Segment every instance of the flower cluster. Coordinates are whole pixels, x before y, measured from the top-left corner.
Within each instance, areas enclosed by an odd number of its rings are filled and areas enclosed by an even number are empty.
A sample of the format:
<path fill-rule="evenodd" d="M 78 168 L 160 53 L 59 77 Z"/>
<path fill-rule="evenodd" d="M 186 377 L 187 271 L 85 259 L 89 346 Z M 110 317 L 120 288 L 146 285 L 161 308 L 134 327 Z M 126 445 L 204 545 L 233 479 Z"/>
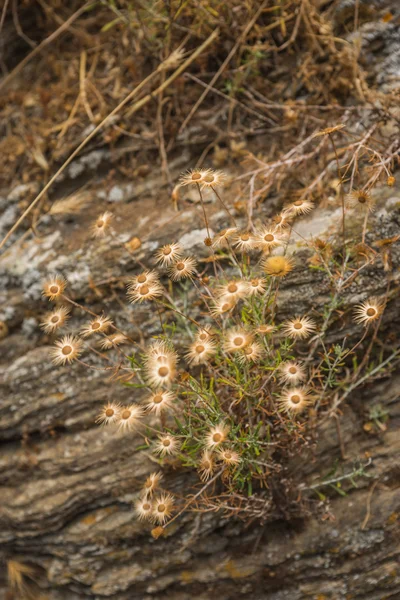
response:
<path fill-rule="evenodd" d="M 81 353 L 94 350 L 88 343 L 98 339 L 100 351 L 113 350 L 118 359 L 114 366 L 117 375 L 123 370 L 127 376 L 125 384 L 133 390 L 128 402 L 110 400 L 99 413 L 96 422 L 121 435 L 137 435 L 144 440 L 158 465 L 181 463 L 196 470 L 204 490 L 214 482 L 237 494 L 268 485 L 268 479 L 279 467 L 274 449 L 279 448 L 279 461 L 303 443 L 311 412 L 329 404 L 330 390 L 335 384 L 341 390 L 338 370 L 352 351 L 336 347 L 328 348 L 323 340 L 337 305 L 333 302 L 321 311 L 298 315 L 293 301 L 293 311 L 283 319 L 278 309 L 279 291 L 283 279 L 296 272 L 299 260 L 288 252 L 295 219 L 308 214 L 315 205 L 309 198 L 298 198 L 287 204 L 279 214 L 251 230 L 243 230 L 235 226 L 221 230 L 205 241 L 213 267 L 206 275 L 198 271 L 199 258 L 188 254 L 179 242 L 173 241 L 160 247 L 149 261 L 127 284 L 127 299 L 134 304 L 146 302 L 150 312 L 158 313 L 160 324 L 159 332 L 144 344 L 136 343 L 107 316 L 92 314 L 84 326 L 56 341 L 52 351 L 54 364 L 66 364 L 75 361 L 91 368 L 80 360 Z M 165 528 L 173 517 L 176 501 L 168 491 L 160 489 L 161 473 L 156 471 L 147 479 L 135 505 L 137 517 Z M 66 293 L 67 281 L 56 274 L 45 281 L 43 295 L 58 305 L 43 318 L 42 329 L 50 336 L 67 323 L 72 311 L 81 307 Z M 378 326 L 385 306 L 384 299 L 369 298 L 354 307 L 353 322 L 370 328 Z M 194 185 L 200 191 L 207 187 L 214 191 L 226 180 L 222 172 L 196 168 L 181 177 L 180 185 Z M 342 257 L 343 267 L 337 280 L 327 262 L 337 260 L 322 241 L 312 245 L 338 294 L 345 279 L 348 257 Z M 352 207 L 363 205 L 368 214 L 372 205 L 369 194 L 360 191 L 350 193 L 346 202 Z M 104 212 L 92 227 L 95 235 L 108 235 L 112 215 Z M 131 351 L 126 355 L 119 347 L 130 343 Z M 317 360 L 317 348 L 323 348 L 322 360 Z M 343 382 L 348 377 L 343 369 Z"/>

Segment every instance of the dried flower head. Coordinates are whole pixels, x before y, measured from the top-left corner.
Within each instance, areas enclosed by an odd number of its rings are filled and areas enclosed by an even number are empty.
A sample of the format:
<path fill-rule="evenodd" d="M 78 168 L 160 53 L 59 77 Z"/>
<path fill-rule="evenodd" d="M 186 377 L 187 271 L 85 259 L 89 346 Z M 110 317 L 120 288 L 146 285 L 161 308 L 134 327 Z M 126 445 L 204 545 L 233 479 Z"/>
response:
<path fill-rule="evenodd" d="M 55 345 L 51 352 L 53 359 L 53 363 L 57 365 L 62 364 L 69 363 L 78 358 L 82 352 L 82 341 L 78 338 L 71 335 L 68 335 L 57 341 Z"/>
<path fill-rule="evenodd" d="M 172 513 L 174 502 L 174 497 L 170 494 L 163 494 L 154 500 L 153 507 L 153 516 L 154 520 L 162 524 L 164 524 L 170 517 Z"/>
<path fill-rule="evenodd" d="M 261 278 L 254 278 L 247 282 L 247 293 L 251 296 L 264 294 L 266 290 L 266 283 L 265 279 Z"/>
<path fill-rule="evenodd" d="M 316 328 L 315 322 L 310 318 L 305 316 L 303 317 L 299 317 L 288 321 L 284 323 L 283 331 L 285 334 L 294 339 L 297 338 L 304 339 L 308 337 Z"/>
<path fill-rule="evenodd" d="M 209 326 L 202 326 L 204 327 L 199 327 L 196 334 L 195 341 L 201 342 L 205 342 L 211 340 L 213 337 L 213 331 L 211 327 Z"/>
<path fill-rule="evenodd" d="M 118 421 L 121 405 L 118 403 L 109 402 L 106 406 L 104 406 L 95 421 L 98 424 L 105 425 L 105 426 L 116 423 Z"/>
<path fill-rule="evenodd" d="M 66 288 L 67 283 L 64 277 L 58 275 L 54 275 L 45 281 L 43 288 L 43 295 L 47 297 L 52 301 L 61 296 Z"/>
<path fill-rule="evenodd" d="M 145 355 L 144 360 L 145 364 L 149 364 L 162 363 L 166 361 L 176 364 L 177 359 L 178 355 L 171 345 L 165 341 L 160 339 L 156 339 L 149 346 Z"/>
<path fill-rule="evenodd" d="M 228 228 L 221 231 L 214 236 L 212 244 L 214 248 L 218 248 L 225 247 L 229 245 L 229 240 L 233 235 L 237 233 L 237 228 Z"/>
<path fill-rule="evenodd" d="M 202 189 L 207 187 L 211 187 L 215 188 L 223 184 L 226 178 L 225 174 L 222 171 L 210 169 L 206 169 L 203 173 L 201 184 Z"/>
<path fill-rule="evenodd" d="M 228 425 L 222 423 L 213 427 L 212 427 L 206 436 L 205 440 L 205 444 L 207 448 L 212 450 L 217 447 L 221 444 L 226 441 L 229 430 L 230 429 Z"/>
<path fill-rule="evenodd" d="M 113 215 L 111 212 L 107 211 L 100 215 L 97 219 L 92 228 L 92 235 L 95 237 L 101 237 L 105 235 L 110 225 Z"/>
<path fill-rule="evenodd" d="M 267 275 L 275 277 L 284 277 L 293 270 L 294 264 L 292 259 L 285 256 L 270 256 L 262 262 L 262 266 Z"/>
<path fill-rule="evenodd" d="M 285 207 L 285 212 L 294 216 L 307 214 L 313 210 L 314 206 L 313 202 L 303 199 L 298 199 Z"/>
<path fill-rule="evenodd" d="M 146 376 L 149 384 L 157 388 L 164 386 L 170 386 L 176 375 L 176 362 L 172 360 L 168 359 L 161 359 L 161 358 L 156 361 L 151 361 L 147 363 L 146 368 Z"/>
<path fill-rule="evenodd" d="M 292 388 L 283 391 L 278 401 L 281 409 L 282 410 L 288 413 L 292 413 L 297 414 L 303 411 L 310 402 L 311 400 L 309 396 L 310 392 L 307 388 Z"/>
<path fill-rule="evenodd" d="M 163 266 L 168 266 L 175 262 L 182 257 L 183 253 L 183 249 L 181 245 L 177 243 L 172 243 L 163 246 L 158 250 L 155 255 L 157 263 L 159 263 Z"/>
<path fill-rule="evenodd" d="M 225 342 L 224 347 L 227 352 L 235 352 L 243 350 L 244 348 L 252 342 L 252 338 L 251 334 L 243 329 L 235 328 L 226 332 L 225 337 Z"/>
<path fill-rule="evenodd" d="M 282 212 L 276 215 L 272 218 L 272 221 L 275 231 L 284 231 L 289 226 L 292 214 L 288 213 L 289 212 L 282 211 Z"/>
<path fill-rule="evenodd" d="M 192 257 L 180 258 L 177 262 L 172 264 L 168 271 L 170 278 L 174 281 L 178 281 L 182 279 L 188 278 L 192 278 L 196 271 L 196 260 Z"/>
<path fill-rule="evenodd" d="M 160 481 L 161 481 L 163 476 L 161 472 L 153 472 L 147 478 L 143 487 L 143 492 L 146 497 L 150 496 L 151 497 L 154 493 L 155 490 L 158 489 Z"/>
<path fill-rule="evenodd" d="M 164 411 L 171 409 L 175 400 L 176 400 L 175 396 L 172 392 L 166 391 L 157 391 L 145 400 L 145 406 L 148 411 L 153 412 L 158 416 Z"/>
<path fill-rule="evenodd" d="M 239 453 L 229 448 L 226 449 L 222 449 L 218 450 L 218 455 L 219 457 L 225 464 L 230 466 L 239 464 L 241 459 L 240 458 Z"/>
<path fill-rule="evenodd" d="M 139 520 L 150 520 L 152 516 L 153 508 L 151 501 L 147 498 L 140 498 L 135 504 L 135 512 Z"/>
<path fill-rule="evenodd" d="M 102 333 L 107 331 L 112 324 L 112 322 L 109 318 L 104 316 L 99 316 L 101 317 L 97 317 L 86 325 L 81 331 L 81 335 L 84 337 L 88 337 L 95 333 Z"/>
<path fill-rule="evenodd" d="M 145 270 L 132 278 L 127 285 L 128 291 L 134 291 L 144 285 L 150 285 L 159 282 L 159 278 L 158 273 L 154 270 Z"/>
<path fill-rule="evenodd" d="M 157 281 L 143 284 L 129 290 L 128 295 L 129 300 L 133 303 L 146 301 L 150 301 L 163 295 L 164 289 L 162 285 Z"/>
<path fill-rule="evenodd" d="M 46 314 L 40 326 L 46 333 L 52 333 L 57 329 L 63 326 L 69 317 L 70 313 L 70 309 L 61 305 L 60 307 L 53 311 Z"/>
<path fill-rule="evenodd" d="M 395 185 L 396 180 L 394 176 L 390 175 L 389 177 L 388 175 L 387 181 L 387 185 L 391 187 Z"/>
<path fill-rule="evenodd" d="M 243 364 L 247 362 L 255 362 L 259 361 L 262 357 L 264 353 L 264 347 L 259 343 L 253 341 L 247 345 L 242 351 L 241 355 L 239 357 L 239 361 Z"/>
<path fill-rule="evenodd" d="M 223 296 L 217 299 L 216 299 L 213 305 L 210 310 L 210 312 L 213 317 L 217 317 L 228 313 L 234 309 L 236 305 L 236 301 L 232 298 L 227 298 Z"/>
<path fill-rule="evenodd" d="M 215 468 L 215 463 L 214 456 L 207 450 L 205 450 L 202 455 L 200 460 L 199 467 L 199 474 L 202 481 L 207 481 L 213 475 Z"/>
<path fill-rule="evenodd" d="M 119 411 L 117 420 L 118 426 L 118 431 L 132 431 L 136 429 L 140 423 L 140 421 L 143 416 L 143 412 L 142 408 L 135 404 L 132 404 L 128 406 L 121 407 Z"/>
<path fill-rule="evenodd" d="M 247 282 L 243 280 L 232 280 L 224 285 L 219 285 L 216 291 L 217 297 L 223 297 L 229 300 L 236 302 L 247 294 L 248 288 Z"/>
<path fill-rule="evenodd" d="M 256 332 L 263 336 L 265 335 L 272 334 L 276 329 L 276 327 L 274 325 L 270 324 L 261 324 L 257 327 Z"/>
<path fill-rule="evenodd" d="M 189 346 L 189 351 L 186 355 L 186 360 L 190 363 L 194 365 L 204 364 L 215 354 L 216 348 L 216 343 L 211 339 L 204 341 L 200 341 L 198 340 Z"/>
<path fill-rule="evenodd" d="M 162 456 L 175 454 L 179 448 L 179 442 L 177 438 L 171 435 L 167 434 L 159 437 L 158 442 L 155 443 L 154 448 L 154 452 Z"/>
<path fill-rule="evenodd" d="M 283 382 L 288 384 L 295 385 L 299 382 L 306 380 L 306 371 L 304 366 L 297 362 L 293 361 L 282 362 L 279 368 L 280 372 L 280 377 Z"/>
<path fill-rule="evenodd" d="M 118 333 L 116 333 L 106 337 L 102 340 L 100 341 L 99 345 L 103 350 L 107 350 L 115 347 L 116 346 L 120 345 L 128 341 L 128 339 L 125 335 Z"/>
<path fill-rule="evenodd" d="M 244 253 L 249 252 L 257 248 L 257 239 L 248 231 L 244 231 L 242 232 L 238 232 L 233 235 L 232 240 L 233 244 L 239 251 Z"/>
<path fill-rule="evenodd" d="M 179 182 L 181 186 L 192 185 L 200 185 L 203 181 L 203 177 L 206 172 L 205 170 L 197 169 L 193 169 L 188 171 L 188 172 L 181 176 Z"/>
<path fill-rule="evenodd" d="M 280 233 L 275 229 L 264 227 L 256 232 L 256 242 L 258 247 L 264 251 L 268 251 L 283 244 L 284 238 L 281 233 Z"/>
<path fill-rule="evenodd" d="M 355 307 L 354 314 L 354 320 L 359 323 L 361 323 L 365 326 L 367 326 L 374 321 L 379 318 L 383 311 L 385 306 L 384 302 L 376 298 L 372 298 L 365 301 Z"/>
<path fill-rule="evenodd" d="M 351 208 L 357 209 L 361 211 L 366 211 L 373 212 L 374 208 L 374 201 L 368 191 L 360 189 L 361 190 L 355 190 L 350 193 L 346 196 L 346 207 Z"/>

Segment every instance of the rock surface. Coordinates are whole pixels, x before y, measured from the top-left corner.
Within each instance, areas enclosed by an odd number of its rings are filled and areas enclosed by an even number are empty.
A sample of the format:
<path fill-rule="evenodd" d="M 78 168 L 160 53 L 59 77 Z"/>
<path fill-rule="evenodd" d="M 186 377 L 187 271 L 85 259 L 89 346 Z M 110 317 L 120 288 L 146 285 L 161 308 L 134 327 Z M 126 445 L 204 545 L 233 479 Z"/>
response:
<path fill-rule="evenodd" d="M 399 462 L 400 372 L 372 382 L 347 399 L 340 421 L 346 460 L 342 459 L 335 421 L 325 422 L 318 430 L 318 443 L 289 464 L 284 476 L 294 480 L 304 501 L 304 513 L 290 520 L 278 497 L 268 522 L 244 522 L 222 514 L 185 513 L 158 541 L 151 537 L 148 526 L 134 519 L 132 505 L 147 474 L 154 469 L 154 464 L 129 435 L 116 437 L 93 423 L 100 407 L 109 399 L 127 401 L 133 391 L 108 380 L 103 374 L 76 364 L 69 368 L 54 368 L 48 357 L 54 337 L 43 335 L 38 325 L 49 304 L 41 296 L 42 279 L 57 270 L 67 276 L 72 297 L 96 312 L 106 311 L 136 340 L 157 331 L 157 313 L 144 322 L 145 312 L 139 307 L 122 308 L 125 281 L 158 245 L 179 239 L 189 251 L 201 248 L 205 233 L 200 206 L 183 193 L 177 213 L 161 176 L 153 172 L 135 181 L 127 179 L 106 187 L 100 168 L 109 158 L 108 150 L 101 148 L 75 160 L 55 191 L 61 199 L 78 185 L 86 184 L 90 202 L 84 211 L 74 216 L 45 216 L 38 225 L 36 238 L 29 232 L 7 249 L 0 262 L 0 321 L 6 322 L 10 334 L 0 341 L 0 487 L 0 600 L 11 600 L 3 567 L 10 558 L 33 566 L 42 597 L 51 600 L 113 599 L 120 600 L 208 600 L 216 598 L 223 600 L 395 600 L 400 598 L 400 548 L 399 544 L 400 474 Z M 310 271 L 301 257 L 297 268 L 284 285 L 280 297 L 279 318 L 293 314 L 293 297 L 298 314 L 317 309 L 329 297 L 330 289 L 322 274 Z M 396 4 L 386 3 L 396 16 L 388 27 L 363 25 L 363 48 L 385 92 L 392 89 L 399 71 L 390 48 L 397 45 Z M 400 191 L 392 187 L 388 197 L 380 196 L 373 222 L 373 239 L 397 236 L 400 225 Z M 385 292 L 388 278 L 378 257 L 376 264 L 364 270 L 347 290 L 346 306 Z M 389 347 L 397 346 L 400 330 L 398 289 L 400 244 L 393 246 L 393 293 L 385 315 L 379 342 Z M 357 487 L 345 486 L 347 495 L 323 488 L 328 500 L 323 501 L 310 489 L 338 465 L 338 473 L 350 473 L 358 463 L 365 465 L 365 475 L 356 479 Z M 300 221 L 299 233 L 305 237 L 329 231 L 338 219 L 334 209 L 327 207 Z M 22 186 L 2 192 L 0 228 L 3 235 L 20 213 L 18 203 L 29 190 Z M 93 242 L 88 229 L 100 211 L 110 209 L 114 214 L 115 238 Z M 193 479 L 190 471 L 169 469 L 166 473 L 167 488 L 182 498 Z M 214 201 L 207 204 L 211 228 L 216 231 L 226 225 L 226 215 Z M 169 162 L 173 180 L 190 164 L 191 153 L 186 149 Z M 378 403 L 389 417 L 384 429 L 364 427 Z M 121 246 L 136 237 L 142 241 L 132 260 Z M 87 319 L 75 309 L 70 324 L 77 330 Z M 275 211 L 264 204 L 255 215 L 261 220 Z M 330 331 L 331 340 L 344 337 L 342 331 Z M 346 331 L 350 337 L 357 333 L 349 320 Z M 338 3 L 338 13 L 353 3 Z"/>

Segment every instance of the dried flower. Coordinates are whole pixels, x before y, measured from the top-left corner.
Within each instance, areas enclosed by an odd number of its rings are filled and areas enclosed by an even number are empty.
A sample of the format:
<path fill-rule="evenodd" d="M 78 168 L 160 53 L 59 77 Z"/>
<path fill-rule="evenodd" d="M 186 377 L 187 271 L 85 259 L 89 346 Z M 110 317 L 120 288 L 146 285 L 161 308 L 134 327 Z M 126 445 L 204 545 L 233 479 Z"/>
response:
<path fill-rule="evenodd" d="M 127 285 L 128 291 L 135 291 L 144 285 L 151 285 L 159 282 L 159 278 L 158 273 L 154 270 L 145 270 L 131 279 Z"/>
<path fill-rule="evenodd" d="M 213 455 L 207 450 L 205 450 L 202 455 L 200 460 L 199 467 L 199 474 L 202 481 L 207 481 L 212 475 L 215 469 L 215 463 Z"/>
<path fill-rule="evenodd" d="M 241 459 L 240 458 L 239 454 L 237 452 L 233 450 L 228 448 L 229 449 L 222 449 L 218 450 L 218 455 L 221 460 L 226 464 L 230 466 L 239 464 Z"/>
<path fill-rule="evenodd" d="M 215 235 L 212 245 L 215 248 L 225 247 L 229 245 L 229 240 L 233 235 L 237 233 L 237 228 L 229 228 L 221 231 Z"/>
<path fill-rule="evenodd" d="M 283 330 L 285 334 L 292 338 L 296 338 L 305 339 L 315 330 L 316 326 L 313 320 L 308 317 L 300 317 L 287 321 L 284 325 Z"/>
<path fill-rule="evenodd" d="M 153 362 L 157 362 L 170 361 L 176 364 L 177 354 L 175 350 L 166 341 L 162 340 L 154 340 L 150 345 L 147 350 L 145 358 L 145 363 Z"/>
<path fill-rule="evenodd" d="M 314 206 L 313 202 L 309 201 L 310 200 L 299 199 L 285 207 L 285 213 L 290 214 L 297 216 L 298 215 L 303 215 L 307 214 L 313 210 Z"/>
<path fill-rule="evenodd" d="M 139 285 L 136 289 L 132 288 L 128 293 L 129 300 L 133 303 L 137 302 L 150 301 L 163 295 L 164 289 L 162 285 L 158 282 L 148 283 L 141 285 Z"/>
<path fill-rule="evenodd" d="M 198 328 L 197 333 L 195 339 L 196 341 L 201 342 L 209 341 L 213 336 L 213 332 L 210 326 L 204 326 Z"/>
<path fill-rule="evenodd" d="M 256 232 L 256 244 L 264 251 L 268 251 L 274 248 L 283 244 L 284 240 L 283 235 L 273 229 L 267 227 L 263 227 L 263 228 Z"/>
<path fill-rule="evenodd" d="M 158 415 L 165 410 L 169 410 L 173 406 L 173 402 L 176 400 L 175 396 L 172 392 L 164 391 L 157 391 L 145 400 L 146 409 Z"/>
<path fill-rule="evenodd" d="M 144 494 L 147 498 L 149 496 L 151 497 L 156 489 L 158 489 L 160 481 L 161 481 L 163 476 L 161 472 L 152 472 L 148 477 L 145 482 L 143 489 Z"/>
<path fill-rule="evenodd" d="M 118 403 L 109 402 L 106 406 L 103 407 L 95 422 L 99 424 L 106 426 L 118 422 L 121 405 Z"/>
<path fill-rule="evenodd" d="M 235 352 L 243 349 L 252 342 L 252 336 L 246 331 L 242 329 L 236 328 L 228 331 L 225 335 L 225 342 L 224 347 L 227 352 Z"/>
<path fill-rule="evenodd" d="M 195 273 L 196 269 L 196 260 L 192 257 L 187 257 L 179 260 L 172 265 L 168 270 L 170 278 L 174 281 L 177 281 L 186 278 L 192 278 Z"/>
<path fill-rule="evenodd" d="M 203 168 L 203 170 L 197 169 L 193 169 L 182 175 L 179 181 L 180 185 L 183 186 L 196 184 L 197 185 L 202 183 L 203 182 L 203 178 L 206 172 Z"/>
<path fill-rule="evenodd" d="M 238 232 L 233 236 L 233 245 L 241 252 L 249 252 L 257 247 L 257 241 L 255 237 L 248 231 Z"/>
<path fill-rule="evenodd" d="M 304 409 L 311 401 L 309 397 L 310 391 L 306 388 L 291 388 L 283 391 L 278 401 L 281 409 L 288 413 L 293 413 L 297 414 L 303 411 Z"/>
<path fill-rule="evenodd" d="M 162 456 L 167 455 L 171 455 L 175 454 L 178 450 L 179 442 L 177 438 L 171 435 L 167 434 L 167 435 L 160 436 L 158 442 L 154 446 L 154 452 Z"/>
<path fill-rule="evenodd" d="M 217 296 L 226 298 L 228 301 L 232 300 L 236 302 L 247 294 L 248 288 L 247 282 L 243 280 L 230 280 L 227 284 L 218 286 L 217 291 Z"/>
<path fill-rule="evenodd" d="M 169 518 L 171 516 L 174 503 L 174 497 L 170 494 L 164 494 L 154 500 L 153 509 L 153 518 L 158 522 L 164 524 Z"/>
<path fill-rule="evenodd" d="M 306 376 L 306 372 L 304 366 L 296 362 L 292 361 L 288 361 L 283 363 L 279 367 L 280 373 L 280 377 L 283 382 L 294 385 L 299 382 L 305 380 Z"/>
<path fill-rule="evenodd" d="M 217 187 L 223 184 L 226 178 L 225 174 L 221 171 L 216 171 L 211 169 L 207 169 L 203 174 L 201 184 L 202 189 L 206 187 Z"/>
<path fill-rule="evenodd" d="M 394 176 L 390 175 L 389 177 L 388 175 L 387 181 L 387 185 L 391 187 L 395 185 L 396 180 Z"/>
<path fill-rule="evenodd" d="M 40 326 L 46 333 L 52 333 L 57 329 L 63 326 L 69 317 L 70 313 L 70 309 L 66 307 L 62 306 L 55 310 L 46 314 Z"/>
<path fill-rule="evenodd" d="M 236 305 L 235 299 L 231 298 L 227 298 L 223 296 L 217 299 L 216 299 L 213 305 L 210 309 L 210 312 L 213 317 L 217 317 L 227 313 L 234 309 Z"/>
<path fill-rule="evenodd" d="M 373 212 L 374 208 L 374 201 L 368 191 L 360 189 L 361 190 L 355 190 L 350 193 L 346 195 L 346 207 L 351 208 L 357 209 L 362 211 L 366 211 Z"/>
<path fill-rule="evenodd" d="M 45 281 L 43 289 L 43 295 L 47 297 L 52 301 L 61 296 L 66 288 L 67 283 L 64 277 L 60 275 L 54 275 Z"/>
<path fill-rule="evenodd" d="M 270 324 L 262 324 L 258 326 L 256 330 L 258 334 L 265 335 L 273 333 L 276 329 L 276 328 L 274 325 Z"/>
<path fill-rule="evenodd" d="M 196 341 L 189 347 L 189 351 L 186 355 L 186 360 L 190 363 L 194 365 L 204 364 L 208 361 L 210 357 L 214 355 L 216 350 L 216 343 L 209 339 L 201 342 L 200 341 Z"/>
<path fill-rule="evenodd" d="M 361 323 L 365 326 L 369 325 L 372 322 L 379 318 L 383 311 L 385 306 L 384 302 L 376 298 L 372 298 L 363 302 L 355 308 L 354 313 L 354 320 L 359 323 Z"/>
<path fill-rule="evenodd" d="M 118 416 L 117 420 L 118 426 L 119 431 L 132 431 L 136 429 L 140 423 L 140 420 L 143 416 L 143 412 L 142 408 L 135 404 L 130 405 L 125 407 L 121 407 Z"/>
<path fill-rule="evenodd" d="M 157 251 L 155 255 L 157 263 L 161 263 L 162 266 L 167 266 L 171 265 L 171 263 L 175 262 L 180 258 L 181 258 L 183 253 L 183 249 L 181 245 L 177 243 L 168 244 L 163 246 Z"/>
<path fill-rule="evenodd" d="M 107 317 L 101 316 L 97 317 L 85 326 L 81 331 L 81 335 L 84 337 L 88 337 L 94 333 L 102 333 L 106 331 L 112 325 L 112 321 Z"/>
<path fill-rule="evenodd" d="M 92 228 L 92 235 L 95 237 L 101 237 L 105 235 L 108 229 L 113 216 L 114 215 L 110 212 L 107 211 L 100 215 L 97 219 Z"/>
<path fill-rule="evenodd" d="M 239 362 L 243 363 L 250 362 L 256 362 L 261 359 L 264 353 L 264 349 L 262 345 L 257 342 L 251 342 L 243 349 L 242 353 L 239 358 Z"/>
<path fill-rule="evenodd" d="M 55 346 L 56 347 L 52 349 L 51 353 L 53 357 L 53 362 L 55 365 L 69 363 L 78 358 L 82 352 L 82 343 L 80 339 L 71 335 L 67 335 L 60 340 L 56 342 Z"/>
<path fill-rule="evenodd" d="M 282 211 L 282 212 L 276 215 L 272 218 L 272 222 L 276 231 L 282 231 L 286 229 L 289 225 L 290 221 L 292 215 L 288 212 Z"/>
<path fill-rule="evenodd" d="M 128 341 L 128 339 L 125 335 L 118 333 L 116 333 L 106 337 L 102 340 L 101 340 L 99 344 L 100 346 L 103 350 L 107 350 L 119 345 L 120 345 Z"/>
<path fill-rule="evenodd" d="M 270 256 L 262 262 L 262 266 L 264 270 L 268 275 L 276 277 L 284 277 L 293 270 L 294 264 L 292 259 L 285 256 Z"/>
<path fill-rule="evenodd" d="M 175 377 L 176 373 L 175 361 L 168 359 L 162 359 L 160 358 L 156 361 L 151 361 L 147 363 L 146 368 L 146 376 L 149 383 L 153 386 L 157 388 L 163 386 L 169 386 L 172 382 Z"/>
<path fill-rule="evenodd" d="M 207 435 L 205 439 L 205 444 L 208 449 L 214 449 L 226 440 L 230 428 L 225 424 L 220 424 L 211 428 Z"/>
<path fill-rule="evenodd" d="M 247 291 L 250 296 L 259 295 L 264 294 L 266 290 L 266 283 L 265 279 L 261 278 L 254 278 L 247 282 Z"/>
<path fill-rule="evenodd" d="M 139 520 L 150 520 L 152 516 L 153 507 L 151 502 L 146 498 L 141 498 L 136 502 L 135 507 L 135 512 L 137 515 Z"/>

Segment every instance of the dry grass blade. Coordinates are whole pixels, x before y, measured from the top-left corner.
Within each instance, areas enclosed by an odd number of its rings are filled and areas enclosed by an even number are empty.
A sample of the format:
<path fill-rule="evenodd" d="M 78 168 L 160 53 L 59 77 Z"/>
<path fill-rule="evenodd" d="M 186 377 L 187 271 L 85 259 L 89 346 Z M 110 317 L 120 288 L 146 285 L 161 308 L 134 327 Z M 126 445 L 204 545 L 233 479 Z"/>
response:
<path fill-rule="evenodd" d="M 121 110 L 150 80 L 163 70 L 159 67 L 137 85 L 114 110 L 105 117 L 99 124 L 83 141 L 69 157 L 44 187 L 8 232 L 0 243 L 0 248 L 2 248 L 9 238 L 44 195 L 58 177 L 79 153 L 107 122 Z M 218 27 L 181 65 L 176 71 L 157 88 L 154 92 L 147 95 L 135 104 L 132 108 L 131 115 L 138 110 L 169 86 L 218 36 L 219 31 Z M 171 62 L 169 56 L 164 62 Z"/>

